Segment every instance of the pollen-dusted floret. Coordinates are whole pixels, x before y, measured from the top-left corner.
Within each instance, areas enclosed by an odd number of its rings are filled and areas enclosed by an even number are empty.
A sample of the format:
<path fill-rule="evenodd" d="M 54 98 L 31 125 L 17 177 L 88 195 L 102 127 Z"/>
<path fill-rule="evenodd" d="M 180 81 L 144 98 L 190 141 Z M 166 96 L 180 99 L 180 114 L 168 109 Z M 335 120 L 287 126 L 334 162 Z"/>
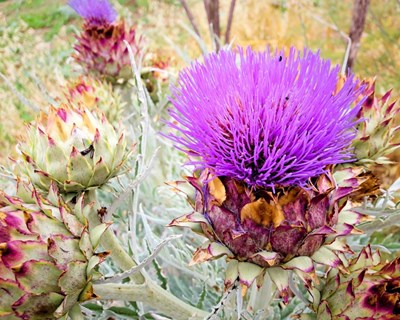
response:
<path fill-rule="evenodd" d="M 323 173 L 327 165 L 343 163 L 355 160 L 349 146 L 356 134 L 356 117 L 362 102 L 354 103 L 362 89 L 352 76 L 348 77 L 340 91 L 335 92 L 339 73 L 339 66 L 332 69 L 329 61 L 321 59 L 319 54 L 306 50 L 302 53 L 292 48 L 286 57 L 283 52 L 274 54 L 269 51 L 255 53 L 250 49 L 234 51 L 221 51 L 217 54 L 211 54 L 205 58 L 204 62 L 195 62 L 180 74 L 177 86 L 172 88 L 171 102 L 175 107 L 170 113 L 175 121 L 170 124 L 181 133 L 171 136 L 178 146 L 193 157 L 190 162 L 200 168 L 208 168 L 217 176 L 228 176 L 254 186 L 285 186 L 304 185 L 309 178 L 318 176 Z"/>

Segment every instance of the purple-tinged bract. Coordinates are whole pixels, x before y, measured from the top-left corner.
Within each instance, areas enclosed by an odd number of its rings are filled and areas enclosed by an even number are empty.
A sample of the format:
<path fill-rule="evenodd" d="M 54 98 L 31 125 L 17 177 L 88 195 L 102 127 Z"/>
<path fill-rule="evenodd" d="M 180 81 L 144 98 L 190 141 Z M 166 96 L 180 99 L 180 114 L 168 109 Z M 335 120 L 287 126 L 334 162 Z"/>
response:
<path fill-rule="evenodd" d="M 92 24 L 99 25 L 110 24 L 114 22 L 117 17 L 117 13 L 108 0 L 70 0 L 69 5 L 82 17 L 88 22 Z"/>
<path fill-rule="evenodd" d="M 181 135 L 175 135 L 171 137 L 188 155 L 201 157 L 197 160 L 191 159 L 190 163 L 199 168 L 208 168 L 217 176 L 227 176 L 244 182 L 250 185 L 263 187 L 304 185 L 309 178 L 318 176 L 323 173 L 327 165 L 336 164 L 352 161 L 353 156 L 349 146 L 356 134 L 356 116 L 359 111 L 361 102 L 355 103 L 362 89 L 350 74 L 340 91 L 336 91 L 339 74 L 339 66 L 332 68 L 329 60 L 322 60 L 319 54 L 306 50 L 302 53 L 293 48 L 287 57 L 284 53 L 256 52 L 249 49 L 234 51 L 221 51 L 217 54 L 209 54 L 202 63 L 196 62 L 180 74 L 177 86 L 172 88 L 172 102 L 175 107 L 170 114 L 176 122 L 170 125 L 180 131 Z"/>
<path fill-rule="evenodd" d="M 32 185 L 21 182 L 17 191 L 29 200 L 25 203 L 22 198 L 12 197 L 0 190 L 0 319 L 11 319 L 36 320 L 69 319 L 68 314 L 72 308 L 82 302 L 93 298 L 92 282 L 102 276 L 98 270 L 98 265 L 106 259 L 108 252 L 97 252 L 98 242 L 93 236 L 99 232 L 89 228 L 89 213 L 93 212 L 92 205 L 84 205 L 83 193 L 78 199 L 74 206 L 67 205 L 59 194 L 56 186 L 52 183 L 47 199 L 43 198 Z M 108 224 L 100 224 L 100 235 L 108 228 Z"/>
<path fill-rule="evenodd" d="M 317 313 L 316 318 L 321 320 L 342 319 L 350 320 L 365 319 L 393 320 L 400 319 L 400 257 L 388 262 L 382 259 L 378 251 L 372 251 L 371 247 L 367 246 L 361 250 L 358 256 L 349 261 L 348 273 L 344 274 L 339 272 L 332 267 L 326 275 L 326 281 L 322 282 L 318 287 L 311 291 L 313 298 L 313 308 Z"/>
<path fill-rule="evenodd" d="M 351 198 L 363 189 L 362 185 L 368 178 L 360 175 L 360 169 L 347 168 L 337 170 L 334 175 L 331 171 L 316 178 L 313 185 L 309 184 L 304 188 L 298 186 L 278 188 L 273 193 L 270 188 L 255 188 L 228 177 L 215 177 L 205 169 L 200 176 L 187 177 L 188 182 L 197 190 L 194 205 L 194 211 L 173 220 L 169 226 L 187 227 L 209 239 L 195 252 L 191 263 L 199 263 L 226 256 L 228 262 L 225 281 L 226 288 L 232 286 L 238 277 L 243 285 L 250 287 L 255 279 L 259 285 L 264 275 L 268 274 L 279 290 L 283 299 L 288 302 L 289 294 L 289 280 L 292 271 L 298 274 L 308 286 L 315 280 L 315 264 L 321 264 L 346 272 L 345 254 L 353 252 L 339 238 L 360 232 L 355 226 L 372 218 L 352 210 Z"/>

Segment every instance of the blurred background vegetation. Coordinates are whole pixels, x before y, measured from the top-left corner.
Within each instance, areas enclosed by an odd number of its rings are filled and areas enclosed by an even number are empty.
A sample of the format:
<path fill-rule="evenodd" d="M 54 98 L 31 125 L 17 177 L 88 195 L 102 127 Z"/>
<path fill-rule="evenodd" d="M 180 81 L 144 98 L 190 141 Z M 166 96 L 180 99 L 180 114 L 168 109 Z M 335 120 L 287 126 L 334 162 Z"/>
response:
<path fill-rule="evenodd" d="M 5 164 L 14 152 L 16 137 L 23 134 L 23 124 L 33 119 L 35 112 L 47 106 L 60 93 L 60 86 L 64 86 L 67 80 L 77 76 L 70 58 L 76 34 L 82 21 L 67 5 L 65 0 L 0 0 L 0 71 L 7 79 L 0 79 L 0 164 Z M 269 45 L 273 48 L 308 47 L 314 50 L 320 50 L 323 57 L 332 59 L 334 64 L 342 64 L 347 45 L 346 36 L 349 32 L 352 19 L 353 0 L 336 1 L 332 0 L 280 0 L 237 0 L 234 13 L 230 39 L 234 44 L 262 49 Z M 184 9 L 179 0 L 120 0 L 114 2 L 121 16 L 137 26 L 138 33 L 144 36 L 147 49 L 169 59 L 174 75 L 192 59 L 199 58 L 201 51 Z M 400 91 L 400 1 L 396 0 L 371 1 L 368 12 L 360 47 L 353 71 L 362 78 L 377 77 L 377 91 L 381 93 L 393 87 L 395 97 Z M 202 0 L 186 0 L 193 15 L 203 41 L 207 44 L 208 50 L 212 50 L 209 28 Z M 230 0 L 220 0 L 220 21 L 222 34 L 226 29 Z M 21 103 L 22 96 L 28 99 L 30 103 Z"/>

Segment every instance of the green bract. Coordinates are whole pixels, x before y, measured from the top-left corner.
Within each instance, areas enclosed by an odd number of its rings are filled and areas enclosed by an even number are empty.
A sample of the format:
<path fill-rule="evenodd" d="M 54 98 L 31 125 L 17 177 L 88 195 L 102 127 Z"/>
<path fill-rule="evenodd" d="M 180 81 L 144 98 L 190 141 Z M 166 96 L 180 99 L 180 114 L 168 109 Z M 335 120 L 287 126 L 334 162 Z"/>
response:
<path fill-rule="evenodd" d="M 73 211 L 58 198 L 56 188 L 52 184 L 49 195 L 49 200 L 45 200 L 34 190 L 33 196 L 36 204 L 26 204 L 19 198 L 9 196 L 4 193 L 0 193 L 0 318 L 11 319 L 53 319 L 65 316 L 78 301 L 83 301 L 93 298 L 91 282 L 100 276 L 96 268 L 105 259 L 107 253 L 94 253 L 103 232 L 107 229 L 108 224 L 101 224 L 89 231 L 89 225 L 87 217 L 91 211 L 91 206 L 83 206 L 83 195 L 78 200 Z"/>
<path fill-rule="evenodd" d="M 317 314 L 317 320 L 331 320 L 335 319 L 340 320 L 373 319 L 387 320 L 400 318 L 400 257 L 388 263 L 381 262 L 380 256 L 379 252 L 373 252 L 369 246 L 363 249 L 358 256 L 351 261 L 348 268 L 348 273 L 342 274 L 335 269 L 331 269 L 327 276 L 326 284 L 322 286 L 319 291 L 316 287 L 312 292 L 313 299 L 313 307 Z"/>
<path fill-rule="evenodd" d="M 394 125 L 395 118 L 400 110 L 399 106 L 394 102 L 389 103 L 389 99 L 391 95 L 391 91 L 389 91 L 380 98 L 375 96 L 375 81 L 364 81 L 363 84 L 367 86 L 363 94 L 367 98 L 364 102 L 360 111 L 359 117 L 365 120 L 359 124 L 357 137 L 353 143 L 355 154 L 360 164 L 368 165 L 369 164 L 386 164 L 390 162 L 387 156 L 394 152 L 400 146 L 394 142 L 394 134 L 399 128 Z"/>
<path fill-rule="evenodd" d="M 19 143 L 25 166 L 25 171 L 35 186 L 42 190 L 47 191 L 52 181 L 56 183 L 61 193 L 78 192 L 101 186 L 124 170 L 126 161 L 130 153 L 127 149 L 127 142 L 123 134 L 114 129 L 104 116 L 80 107 L 64 104 L 58 108 L 50 107 L 48 114 L 42 113 L 36 123 L 28 126 L 28 137 L 26 142 Z"/>
<path fill-rule="evenodd" d="M 110 83 L 98 80 L 89 76 L 80 76 L 80 77 L 67 83 L 63 91 L 63 97 L 62 101 L 65 101 L 70 104 L 79 105 L 83 105 L 90 110 L 99 110 L 103 112 L 109 122 L 115 125 L 117 125 L 122 116 L 123 109 L 125 104 L 122 100 L 120 92 L 113 89 L 112 85 Z"/>

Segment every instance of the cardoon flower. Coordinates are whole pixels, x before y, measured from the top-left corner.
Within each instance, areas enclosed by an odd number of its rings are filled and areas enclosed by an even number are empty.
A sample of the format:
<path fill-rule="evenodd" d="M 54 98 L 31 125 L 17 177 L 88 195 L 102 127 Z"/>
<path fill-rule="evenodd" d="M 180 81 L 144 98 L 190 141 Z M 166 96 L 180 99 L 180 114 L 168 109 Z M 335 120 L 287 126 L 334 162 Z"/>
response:
<path fill-rule="evenodd" d="M 349 146 L 356 134 L 356 116 L 360 108 L 358 104 L 352 107 L 360 92 L 358 84 L 351 76 L 345 81 L 341 90 L 336 92 L 339 68 L 331 69 L 329 61 L 322 60 L 319 56 L 305 49 L 303 55 L 292 48 L 287 58 L 280 53 L 244 51 L 240 49 L 238 53 L 225 51 L 206 57 L 204 63 L 195 63 L 180 75 L 178 86 L 174 88 L 172 102 L 176 108 L 171 113 L 176 122 L 170 124 L 182 134 L 171 137 L 192 157 L 191 163 L 203 170 L 201 174 L 186 178 L 197 189 L 194 212 L 174 220 L 170 225 L 189 227 L 209 240 L 194 253 L 193 263 L 215 259 L 225 255 L 229 260 L 225 285 L 231 286 L 237 278 L 247 287 L 268 273 L 286 301 L 288 297 L 288 270 L 294 270 L 308 285 L 314 278 L 314 262 L 345 270 L 344 253 L 351 251 L 338 237 L 359 232 L 354 226 L 368 217 L 352 210 L 351 196 L 359 197 L 363 186 L 369 177 L 356 167 L 333 171 L 333 165 L 354 160 Z"/>
<path fill-rule="evenodd" d="M 130 58 L 124 40 L 130 44 L 134 53 L 138 54 L 140 50 L 139 47 L 141 39 L 137 40 L 135 28 L 128 28 L 123 21 L 116 21 L 117 14 L 111 4 L 106 0 L 70 0 L 69 4 L 79 15 L 85 19 L 82 32 L 77 38 L 78 42 L 74 47 L 75 51 L 74 57 L 77 62 L 82 66 L 86 73 L 93 74 L 97 76 L 105 77 L 110 80 L 127 79 L 131 77 Z"/>
<path fill-rule="evenodd" d="M 180 125 L 174 126 L 183 134 L 172 138 L 191 156 L 198 156 L 190 162 L 200 168 L 209 168 L 216 176 L 227 176 L 243 181 L 252 186 L 283 186 L 304 185 L 309 178 L 318 176 L 323 173 L 327 165 L 337 164 L 353 160 L 353 156 L 349 147 L 356 134 L 354 119 L 360 109 L 359 105 L 349 108 L 361 91 L 351 75 L 345 82 L 341 90 L 334 94 L 339 73 L 339 66 L 332 69 L 329 61 L 320 59 L 319 54 L 306 50 L 302 54 L 292 48 L 287 58 L 282 52 L 274 55 L 270 51 L 257 53 L 249 49 L 245 51 L 240 49 L 238 53 L 231 51 L 222 51 L 218 54 L 212 54 L 205 58 L 204 64 L 197 62 L 181 73 L 177 87 L 173 88 L 172 104 L 176 107 L 170 114 Z"/>

